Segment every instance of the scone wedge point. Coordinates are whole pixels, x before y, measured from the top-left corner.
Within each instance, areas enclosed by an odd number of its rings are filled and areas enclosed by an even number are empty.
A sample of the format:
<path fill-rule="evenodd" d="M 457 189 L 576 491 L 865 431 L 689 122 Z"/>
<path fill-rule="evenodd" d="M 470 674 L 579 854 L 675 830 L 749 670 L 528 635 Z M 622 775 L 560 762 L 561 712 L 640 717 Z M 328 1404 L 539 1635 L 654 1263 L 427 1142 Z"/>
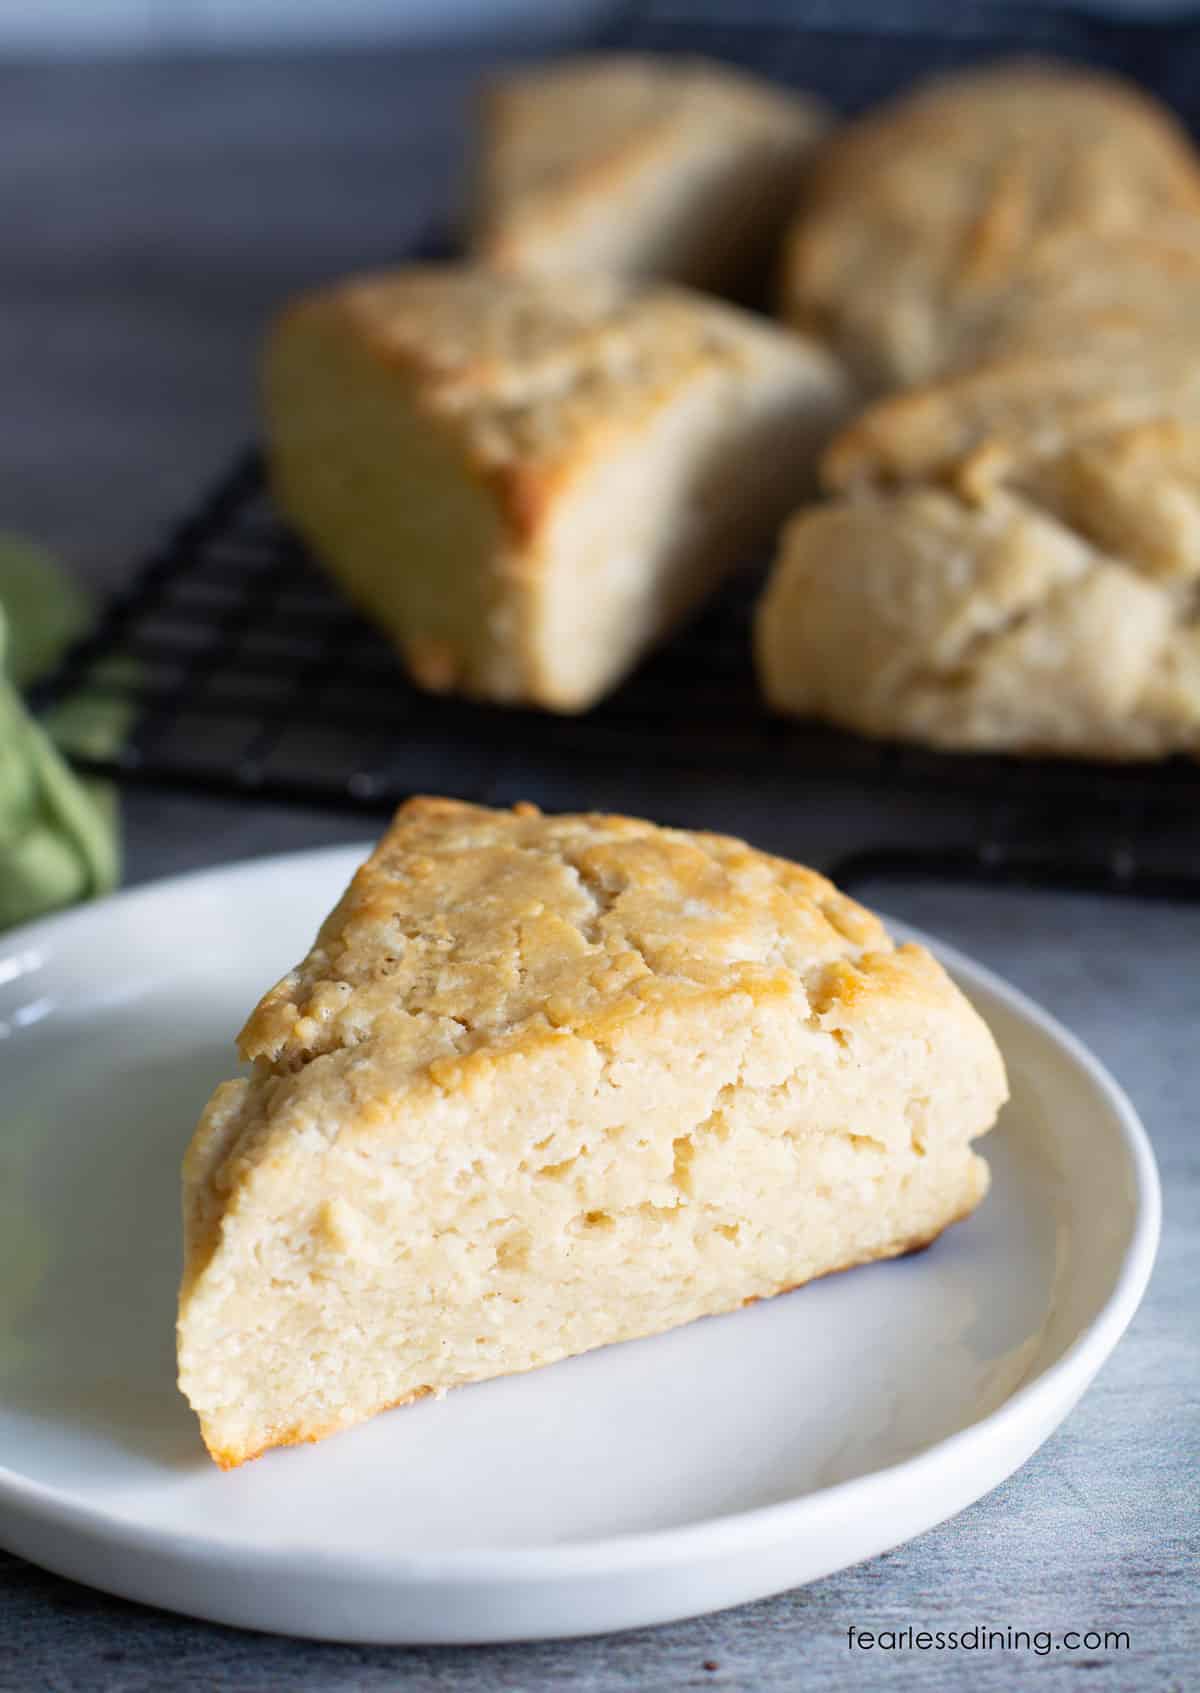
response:
<path fill-rule="evenodd" d="M 741 285 L 764 265 L 795 202 L 803 169 L 829 118 L 822 102 L 786 91 L 713 60 L 601 53 L 500 75 L 484 92 L 471 235 L 471 252 L 482 262 L 515 272 L 540 275 L 609 273 L 666 279 L 718 290 Z"/>
<path fill-rule="evenodd" d="M 567 712 L 584 709 L 613 687 L 655 642 L 761 545 L 806 490 L 816 455 L 849 403 L 845 378 L 829 354 L 751 315 L 678 289 L 638 287 L 608 276 L 558 281 L 498 277 L 464 267 L 428 265 L 352 281 L 302 299 L 283 315 L 270 341 L 266 365 L 266 405 L 272 479 L 279 504 L 330 571 L 397 644 L 415 681 L 428 689 Z"/>
<path fill-rule="evenodd" d="M 988 1174 L 970 1142 L 989 1128 L 1007 1092 L 1002 1060 L 985 1025 L 927 951 L 893 944 L 880 922 L 815 873 L 726 837 L 668 829 L 621 817 L 487 810 L 444 799 L 410 800 L 326 921 L 308 957 L 264 997 L 239 1038 L 253 1074 L 220 1086 L 204 1113 L 183 1166 L 186 1255 L 178 1322 L 179 1376 L 215 1462 L 229 1468 L 274 1447 L 320 1439 L 395 1405 L 730 1310 L 829 1272 L 922 1246 L 979 1204 Z"/>

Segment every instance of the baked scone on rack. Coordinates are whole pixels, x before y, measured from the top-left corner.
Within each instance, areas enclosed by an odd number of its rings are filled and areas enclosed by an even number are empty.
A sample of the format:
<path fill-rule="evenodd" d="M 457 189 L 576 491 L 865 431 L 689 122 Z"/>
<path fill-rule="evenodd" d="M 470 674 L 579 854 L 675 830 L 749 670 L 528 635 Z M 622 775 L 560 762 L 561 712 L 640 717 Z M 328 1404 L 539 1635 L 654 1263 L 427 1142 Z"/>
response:
<path fill-rule="evenodd" d="M 1200 750 L 1200 219 L 1180 216 L 1147 231 L 1046 241 L 990 322 L 985 356 L 943 377 L 878 399 L 838 433 L 823 457 L 821 479 L 839 503 L 800 514 L 789 526 L 755 623 L 758 667 L 766 699 L 782 713 L 821 717 L 862 732 L 949 747 L 1111 759 L 1147 759 Z"/>
<path fill-rule="evenodd" d="M 828 340 L 869 388 L 886 391 L 972 365 L 987 349 L 997 318 L 1011 317 L 1028 272 L 1045 262 L 1047 248 L 1073 247 L 1077 273 L 1102 272 L 1110 260 L 1103 246 L 1112 236 L 1154 239 L 1165 220 L 1194 218 L 1200 210 L 1200 164 L 1186 133 L 1164 107 L 1119 78 L 1051 63 L 1017 62 L 938 79 L 848 125 L 825 144 L 806 177 L 801 205 L 786 242 L 780 309 L 790 323 Z"/>
<path fill-rule="evenodd" d="M 818 718 L 870 735 L 950 748 L 1126 761 L 1200 752 L 1200 623 L 1195 592 L 1200 576 L 1200 453 L 1194 437 L 1187 446 L 1185 514 L 1159 483 L 1159 569 L 1137 567 L 1130 554 L 1107 553 L 1043 508 L 1003 487 L 971 500 L 944 488 L 920 487 L 838 501 L 803 512 L 787 527 L 769 583 L 756 611 L 756 664 L 767 703 L 782 714 Z M 1097 520 L 1118 529 L 1127 522 L 1117 506 L 1096 502 Z M 1130 479 L 1133 504 L 1145 500 L 1135 472 Z M 1085 450 L 1076 469 L 1084 489 L 1089 469 Z M 1131 437 L 1125 445 L 1135 465 L 1139 444 Z"/>
<path fill-rule="evenodd" d="M 829 353 L 749 314 L 685 291 L 606 277 L 557 280 L 505 277 L 463 266 L 414 266 L 345 283 L 302 299 L 284 313 L 269 341 L 264 385 L 271 478 L 279 506 L 334 576 L 395 641 L 413 678 L 424 688 L 569 712 L 585 708 L 613 687 L 660 637 L 771 535 L 811 479 L 815 457 L 848 405 L 848 381 Z"/>
<path fill-rule="evenodd" d="M 728 838 L 603 815 L 542 816 L 530 805 L 497 812 L 444 799 L 410 800 L 323 925 L 307 958 L 264 997 L 239 1038 L 253 1075 L 220 1086 L 206 1109 L 184 1163 L 185 1265 L 179 1307 L 179 1377 L 215 1462 L 230 1468 L 272 1447 L 319 1439 L 407 1401 L 734 1309 L 830 1272 L 921 1247 L 977 1206 L 988 1172 L 970 1143 L 990 1127 L 1007 1093 L 1003 1061 L 985 1024 L 925 949 L 894 945 L 879 921 L 817 874 Z"/>
<path fill-rule="evenodd" d="M 470 238 L 471 252 L 483 262 L 527 274 L 556 275 L 599 271 L 667 279 L 718 290 L 737 286 L 763 268 L 795 203 L 802 169 L 828 121 L 827 109 L 816 99 L 790 93 L 714 60 L 628 54 L 583 56 L 500 76 L 484 90 Z"/>

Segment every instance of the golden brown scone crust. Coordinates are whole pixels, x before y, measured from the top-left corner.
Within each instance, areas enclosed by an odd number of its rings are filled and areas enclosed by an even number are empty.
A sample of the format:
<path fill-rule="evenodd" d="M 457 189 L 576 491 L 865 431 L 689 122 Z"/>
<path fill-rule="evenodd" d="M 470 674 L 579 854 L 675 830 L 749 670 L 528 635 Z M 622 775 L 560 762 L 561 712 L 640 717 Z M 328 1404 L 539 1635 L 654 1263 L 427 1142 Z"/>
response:
<path fill-rule="evenodd" d="M 796 969 L 892 947 L 881 922 L 818 873 L 721 835 L 679 831 L 620 816 L 545 816 L 529 804 L 497 812 L 451 800 L 423 797 L 408 801 L 324 924 L 308 957 L 265 995 L 238 1038 L 240 1054 L 285 1073 L 319 1055 L 357 1046 L 367 1037 L 386 1042 L 389 1083 L 443 1058 L 460 1059 L 522 1033 L 560 1027 L 592 1040 L 642 1002 L 683 999 L 711 989 L 770 987 L 786 960 Z"/>
<path fill-rule="evenodd" d="M 821 102 L 780 90 L 714 60 L 626 55 L 589 55 L 498 77 L 485 92 L 471 240 L 471 253 L 483 263 L 530 274 L 582 274 L 599 270 L 714 287 L 736 284 L 761 258 L 794 204 L 802 164 L 829 120 Z"/>
<path fill-rule="evenodd" d="M 324 924 L 308 957 L 263 998 L 240 1037 L 253 1074 L 216 1090 L 184 1166 L 186 1259 L 179 1318 L 180 1377 L 214 1458 L 229 1467 L 271 1446 L 317 1439 L 408 1399 L 675 1325 L 928 1240 L 980 1202 L 988 1175 L 969 1142 L 988 1128 L 1006 1093 L 1002 1061 L 984 1025 L 927 951 L 893 943 L 878 920 L 815 873 L 729 838 L 604 815 L 544 817 L 528 805 L 500 813 L 441 799 L 411 800 Z"/>
<path fill-rule="evenodd" d="M 811 475 L 817 451 L 845 412 L 849 386 L 829 354 L 746 312 L 679 289 L 601 276 L 552 279 L 502 276 L 460 265 L 416 265 L 343 283 L 302 299 L 283 315 L 268 344 L 265 387 L 272 479 L 279 505 L 352 595 L 396 641 L 415 679 L 426 688 L 567 711 L 582 709 L 606 692 L 675 621 L 771 534 Z"/>
<path fill-rule="evenodd" d="M 1117 78 L 1051 64 L 1017 63 L 934 81 L 836 133 L 807 176 L 803 204 L 789 237 L 783 272 L 783 314 L 798 327 L 827 337 L 869 386 L 884 389 L 916 383 L 972 363 L 986 347 L 996 318 L 1005 318 L 1029 271 L 1045 262 L 1047 248 L 1075 245 L 1077 265 L 1101 267 L 1104 242 L 1133 236 L 1153 240 L 1162 221 L 1200 213 L 1200 170 L 1187 136 L 1164 108 Z"/>
<path fill-rule="evenodd" d="M 745 368 L 751 355 L 743 316 L 674 288 L 647 290 L 619 277 L 597 276 L 570 279 L 508 278 L 464 266 L 416 263 L 395 271 L 350 280 L 297 301 L 281 318 L 275 332 L 281 343 L 313 321 L 332 321 L 382 366 L 392 365 L 411 377 L 426 416 L 462 439 L 472 468 L 494 492 L 507 524 L 520 539 L 535 532 L 559 485 L 608 437 L 636 425 L 699 367 Z"/>

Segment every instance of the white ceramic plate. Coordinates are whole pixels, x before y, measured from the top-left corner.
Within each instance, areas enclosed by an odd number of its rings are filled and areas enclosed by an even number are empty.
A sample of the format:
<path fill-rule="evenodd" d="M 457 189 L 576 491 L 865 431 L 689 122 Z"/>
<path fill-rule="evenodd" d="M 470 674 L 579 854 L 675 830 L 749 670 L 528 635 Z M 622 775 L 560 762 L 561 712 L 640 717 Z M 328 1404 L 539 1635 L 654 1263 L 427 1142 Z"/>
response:
<path fill-rule="evenodd" d="M 0 938 L 0 1542 L 37 1563 L 111 1591 L 217 1621 L 317 1637 L 382 1642 L 486 1641 L 592 1633 L 699 1614 L 803 1583 L 880 1552 L 950 1516 L 1009 1476 L 1068 1413 L 1126 1327 L 1147 1282 L 1158 1235 L 1159 1197 L 1152 1155 L 1132 1108 L 1095 1059 L 1034 1005 L 961 956 L 941 955 L 992 1025 L 1009 1065 L 1015 1096 L 986 1145 L 995 1181 L 982 1210 L 921 1256 L 847 1273 L 733 1315 L 405 1408 L 316 1447 L 278 1453 L 224 1476 L 204 1456 L 192 1415 L 174 1387 L 173 1324 L 178 1261 L 178 1162 L 208 1089 L 232 1070 L 231 1036 L 258 994 L 300 955 L 362 853 L 338 849 L 276 859 L 158 884 Z"/>

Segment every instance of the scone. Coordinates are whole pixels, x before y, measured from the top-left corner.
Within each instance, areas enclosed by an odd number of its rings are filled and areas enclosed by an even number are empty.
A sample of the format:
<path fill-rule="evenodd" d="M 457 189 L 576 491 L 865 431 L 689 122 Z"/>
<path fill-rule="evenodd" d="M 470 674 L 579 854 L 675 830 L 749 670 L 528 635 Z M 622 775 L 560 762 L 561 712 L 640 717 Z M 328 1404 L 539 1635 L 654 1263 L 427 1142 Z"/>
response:
<path fill-rule="evenodd" d="M 1200 752 L 1200 218 L 1176 215 L 1143 232 L 1045 235 L 1025 270 L 991 312 L 978 361 L 874 402 L 838 434 L 822 459 L 822 482 L 849 503 L 802 516 L 790 527 L 757 623 L 758 662 L 766 698 L 780 711 L 819 716 L 868 733 L 954 747 L 1124 759 Z"/>
<path fill-rule="evenodd" d="M 648 649 L 773 531 L 811 477 L 812 460 L 848 402 L 845 376 L 827 353 L 741 311 L 677 290 L 600 277 L 553 281 L 502 277 L 464 267 L 418 266 L 350 282 L 301 300 L 285 313 L 271 338 L 265 370 L 271 478 L 282 509 L 349 593 L 395 640 L 415 680 L 425 688 L 570 712 L 585 708 L 613 687 Z"/>
<path fill-rule="evenodd" d="M 782 290 L 782 313 L 799 328 L 825 336 L 870 387 L 888 390 L 976 362 L 1029 270 L 1042 262 L 1046 245 L 1075 244 L 1077 268 L 1102 272 L 1109 238 L 1153 238 L 1163 222 L 1200 213 L 1200 166 L 1186 135 L 1164 108 L 1119 79 L 1075 68 L 1018 63 L 938 80 L 846 127 L 826 146 L 807 177 L 804 199 L 787 241 Z"/>
<path fill-rule="evenodd" d="M 410 800 L 326 921 L 308 957 L 263 998 L 239 1038 L 253 1074 L 218 1088 L 184 1161 L 185 1259 L 178 1328 L 180 1380 L 216 1462 L 232 1467 L 274 1446 L 316 1440 L 404 1402 L 723 1312 L 832 1271 L 923 1246 L 980 1202 L 987 1168 L 971 1148 L 1007 1096 L 1003 1063 L 985 1024 L 924 949 L 893 944 L 879 921 L 815 873 L 727 838 L 601 815 L 543 817 L 531 806 L 496 812 L 446 800 Z"/>
<path fill-rule="evenodd" d="M 583 57 L 509 75 L 493 83 L 484 98 L 470 250 L 484 263 L 527 274 L 610 273 L 668 279 L 716 289 L 736 285 L 762 267 L 794 206 L 802 167 L 827 121 L 825 108 L 814 100 L 784 92 L 727 66 L 704 60 L 623 55 Z"/>
<path fill-rule="evenodd" d="M 973 498 L 1004 482 L 1040 492 L 1061 481 L 1054 464 L 1082 449 L 1162 426 L 1200 428 L 1200 217 L 1167 223 L 1151 233 L 1094 243 L 1050 242 L 992 322 L 981 357 L 945 376 L 874 401 L 839 432 L 822 459 L 822 482 L 835 492 L 932 480 L 949 481 Z M 1155 480 L 1150 456 L 1142 464 L 1149 488 Z"/>
<path fill-rule="evenodd" d="M 1161 483 L 1159 509 L 1138 513 L 1146 494 L 1137 472 L 1137 442 L 1129 441 L 1124 511 L 1102 464 L 1079 458 L 1074 491 L 1086 502 L 1091 475 L 1114 491 L 1112 500 L 1094 499 L 1094 529 L 1118 534 L 1141 521 L 1158 547 L 1111 555 L 1020 494 L 996 487 L 974 502 L 944 489 L 926 487 L 838 502 L 802 513 L 789 525 L 756 618 L 756 660 L 765 698 L 780 713 L 818 717 L 870 735 L 913 740 L 943 747 L 1115 759 L 1144 759 L 1200 750 L 1200 627 L 1194 590 L 1200 571 L 1196 442 L 1192 442 L 1186 503 L 1173 502 Z"/>

